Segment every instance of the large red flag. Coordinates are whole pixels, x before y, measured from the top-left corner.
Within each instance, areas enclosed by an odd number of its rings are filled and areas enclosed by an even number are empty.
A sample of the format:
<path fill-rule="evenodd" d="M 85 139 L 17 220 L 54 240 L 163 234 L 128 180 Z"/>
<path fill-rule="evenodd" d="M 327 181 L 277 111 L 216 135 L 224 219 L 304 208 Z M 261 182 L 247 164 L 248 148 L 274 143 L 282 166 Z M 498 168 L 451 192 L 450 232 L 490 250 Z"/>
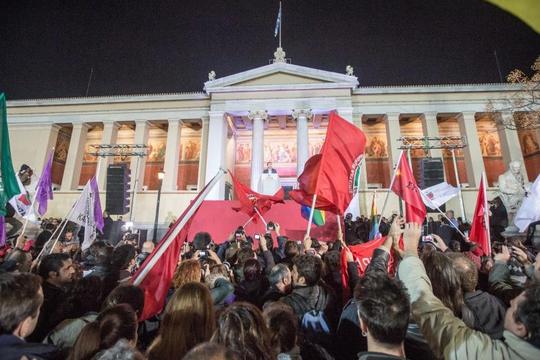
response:
<path fill-rule="evenodd" d="M 161 312 L 177 266 L 182 247 L 187 238 L 191 222 L 204 198 L 221 176 L 218 173 L 205 187 L 188 206 L 172 227 L 171 226 L 154 251 L 149 255 L 138 270 L 133 276 L 133 284 L 139 286 L 144 292 L 145 303 L 143 311 L 140 315 L 140 320 L 145 320 Z"/>
<path fill-rule="evenodd" d="M 396 170 L 395 170 L 393 183 L 391 189 L 396 194 L 405 201 L 406 217 L 406 222 L 415 222 L 422 226 L 426 215 L 426 209 L 421 197 L 420 192 L 408 161 L 405 152 L 402 152 Z"/>
<path fill-rule="evenodd" d="M 232 178 L 236 196 L 240 202 L 241 206 L 233 210 L 245 212 L 248 216 L 252 217 L 257 214 L 256 209 L 258 210 L 261 215 L 267 212 L 274 203 L 284 203 L 284 191 L 282 187 L 273 195 L 266 195 L 255 192 L 247 186 L 243 184 L 229 171 L 231 178 Z M 257 217 L 253 217 L 253 221 L 257 222 Z"/>
<path fill-rule="evenodd" d="M 481 181 L 478 194 L 477 201 L 472 221 L 472 224 L 469 235 L 469 239 L 473 242 L 475 242 L 482 251 L 484 255 L 491 256 L 491 247 L 489 225 L 489 213 L 488 215 L 489 207 L 487 206 L 486 185 L 485 173 L 482 173 Z"/>
<path fill-rule="evenodd" d="M 299 190 L 294 190 L 289 193 L 294 200 L 304 205 L 312 206 L 313 195 L 317 196 L 315 208 L 331 211 L 342 215 L 349 205 L 354 195 L 353 187 L 357 170 L 364 155 L 366 138 L 364 133 L 353 124 L 332 112 L 330 118 L 325 141 L 320 153 L 312 157 L 306 162 L 304 170 L 298 179 L 299 183 Z"/>

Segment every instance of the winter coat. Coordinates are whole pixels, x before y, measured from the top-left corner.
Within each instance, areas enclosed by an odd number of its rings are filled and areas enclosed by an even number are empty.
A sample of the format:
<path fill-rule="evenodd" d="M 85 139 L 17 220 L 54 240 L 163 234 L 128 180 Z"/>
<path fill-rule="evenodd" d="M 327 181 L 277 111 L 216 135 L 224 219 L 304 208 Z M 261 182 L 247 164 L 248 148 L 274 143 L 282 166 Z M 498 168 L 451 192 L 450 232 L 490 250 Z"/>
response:
<path fill-rule="evenodd" d="M 416 256 L 407 255 L 401 262 L 398 269 L 398 275 L 408 290 L 411 301 L 412 316 L 415 321 L 419 325 L 423 335 L 436 357 L 448 359 L 540 359 L 540 349 L 520 338 L 508 331 L 503 331 L 503 340 L 492 340 L 489 335 L 467 327 L 463 321 L 453 315 L 452 311 L 443 304 L 433 293 L 431 283 L 427 275 L 422 261 Z"/>

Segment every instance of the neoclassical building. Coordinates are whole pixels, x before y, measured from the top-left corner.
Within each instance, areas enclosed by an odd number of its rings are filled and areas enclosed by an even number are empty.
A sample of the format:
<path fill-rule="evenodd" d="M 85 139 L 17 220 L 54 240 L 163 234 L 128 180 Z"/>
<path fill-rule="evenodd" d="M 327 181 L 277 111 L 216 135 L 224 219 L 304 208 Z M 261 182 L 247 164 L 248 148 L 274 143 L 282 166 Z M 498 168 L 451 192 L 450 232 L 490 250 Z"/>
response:
<path fill-rule="evenodd" d="M 267 161 L 271 161 L 279 173 L 284 186 L 294 187 L 306 160 L 319 151 L 324 140 L 330 111 L 335 111 L 364 131 L 368 139 L 361 186 L 364 212 L 368 211 L 369 194 L 376 188 L 385 193 L 389 185 L 393 166 L 399 154 L 400 136 L 464 136 L 467 146 L 457 152 L 457 163 L 467 218 L 472 215 L 481 172 L 486 171 L 491 193 L 496 190 L 498 176 L 504 172 L 509 161 L 517 160 L 523 163 L 523 173 L 532 182 L 540 172 L 540 130 L 514 131 L 499 126 L 485 113 L 488 100 L 496 102 L 519 90 L 514 85 L 504 84 L 433 85 L 421 86 L 362 87 L 349 69 L 347 75 L 276 61 L 271 64 L 221 78 L 211 74 L 202 92 L 98 97 L 17 100 L 8 102 L 8 119 L 15 167 L 25 163 L 40 172 L 49 151 L 54 147 L 53 181 L 56 185 L 55 199 L 49 207 L 50 216 L 64 216 L 88 179 L 97 171 L 100 188 L 104 197 L 107 164 L 129 163 L 134 184 L 136 161 L 129 157 L 95 158 L 91 144 L 145 144 L 149 146 L 147 156 L 141 159 L 133 216 L 135 223 L 144 226 L 153 223 L 158 183 L 157 172 L 165 171 L 162 187 L 160 223 L 164 224 L 180 213 L 201 187 L 215 175 L 220 167 L 229 169 L 244 182 L 254 188 Z M 416 174 L 419 159 L 428 156 L 443 157 L 446 181 L 456 184 L 450 152 L 438 149 L 426 151 L 420 149 L 412 151 L 411 156 Z M 230 179 L 225 179 L 209 194 L 209 199 L 225 199 L 231 196 Z M 392 196 L 388 212 L 397 207 L 397 198 Z M 450 201 L 449 207 L 459 210 L 458 200 Z"/>

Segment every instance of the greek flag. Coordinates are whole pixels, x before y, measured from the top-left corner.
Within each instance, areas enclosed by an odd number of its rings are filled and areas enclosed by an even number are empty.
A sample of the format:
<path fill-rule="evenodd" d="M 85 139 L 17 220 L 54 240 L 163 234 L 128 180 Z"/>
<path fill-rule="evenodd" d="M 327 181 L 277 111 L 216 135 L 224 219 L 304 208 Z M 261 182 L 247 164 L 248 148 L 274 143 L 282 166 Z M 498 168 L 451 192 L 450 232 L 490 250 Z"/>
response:
<path fill-rule="evenodd" d="M 277 37 L 279 30 L 281 22 L 281 18 L 282 10 L 281 3 L 280 1 L 280 5 L 277 18 L 276 21 L 274 36 L 275 37 Z"/>

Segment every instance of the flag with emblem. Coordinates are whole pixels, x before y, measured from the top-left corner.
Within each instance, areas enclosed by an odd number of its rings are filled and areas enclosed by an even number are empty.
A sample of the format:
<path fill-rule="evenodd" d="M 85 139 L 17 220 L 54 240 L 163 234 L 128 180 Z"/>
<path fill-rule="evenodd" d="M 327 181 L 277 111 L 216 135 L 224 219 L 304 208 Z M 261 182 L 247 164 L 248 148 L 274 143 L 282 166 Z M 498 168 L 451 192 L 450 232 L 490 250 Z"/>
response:
<path fill-rule="evenodd" d="M 469 236 L 470 241 L 475 242 L 486 256 L 491 256 L 491 248 L 489 222 L 489 206 L 488 208 L 486 189 L 487 189 L 485 172 L 483 172 L 481 179 L 478 195 Z"/>
<path fill-rule="evenodd" d="M 5 216 L 7 203 L 10 202 L 17 212 L 23 216 L 25 215 L 30 205 L 25 189 L 15 172 L 11 155 L 9 133 L 7 119 L 7 111 L 5 93 L 0 93 L 0 143 L 0 216 Z"/>
<path fill-rule="evenodd" d="M 459 194 L 459 189 L 450 185 L 444 181 L 440 183 L 427 188 L 420 191 L 420 194 L 425 205 L 433 209 L 438 208 Z"/>
<path fill-rule="evenodd" d="M 400 198 L 404 200 L 406 213 L 405 216 L 407 222 L 414 222 L 422 226 L 427 212 L 424 204 L 421 195 L 408 160 L 404 152 L 402 151 L 395 170 L 391 188 L 393 192 L 397 194 Z"/>
<path fill-rule="evenodd" d="M 282 187 L 273 195 L 266 195 L 255 192 L 247 186 L 243 184 L 229 171 L 229 173 L 233 181 L 236 196 L 240 203 L 240 207 L 233 207 L 233 210 L 237 211 L 241 211 L 252 217 L 254 222 L 258 222 L 256 217 L 257 211 L 262 215 L 268 211 L 275 203 L 284 203 L 284 191 Z"/>
<path fill-rule="evenodd" d="M 340 215 L 344 214 L 355 194 L 355 182 L 359 177 L 359 169 L 364 155 L 366 139 L 365 134 L 354 124 L 340 117 L 335 111 L 330 114 L 326 138 L 320 153 L 312 157 L 306 162 L 304 170 L 298 179 L 300 189 L 289 192 L 291 198 L 303 205 L 312 206 L 314 196 L 316 196 L 314 208 L 333 212 Z"/>

